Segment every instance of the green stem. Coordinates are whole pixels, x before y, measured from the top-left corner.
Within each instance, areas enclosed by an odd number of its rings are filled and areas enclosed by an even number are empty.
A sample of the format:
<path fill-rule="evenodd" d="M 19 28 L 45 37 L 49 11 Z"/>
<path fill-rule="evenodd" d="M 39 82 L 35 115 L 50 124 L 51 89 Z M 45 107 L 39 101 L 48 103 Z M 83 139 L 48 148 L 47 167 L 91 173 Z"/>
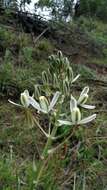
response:
<path fill-rule="evenodd" d="M 57 129 L 58 128 L 57 123 L 58 118 L 60 113 L 61 106 L 60 104 L 59 110 L 56 117 L 55 116 L 55 121 L 54 126 L 52 130 L 51 134 L 49 134 L 47 141 L 42 154 L 41 156 L 42 160 L 40 160 L 39 167 L 38 166 L 38 171 L 36 181 L 36 186 L 37 188 L 40 179 L 43 173 L 43 171 L 45 167 L 47 160 L 48 156 L 49 158 L 48 151 L 53 141 L 52 138 L 53 137 L 56 135 Z"/>
<path fill-rule="evenodd" d="M 46 161 L 48 160 L 44 160 L 44 162 L 41 162 L 40 160 L 40 165 L 38 169 L 39 171 L 39 172 L 36 179 L 36 186 L 37 188 L 41 175 L 42 177 L 42 173 L 45 167 Z"/>
<path fill-rule="evenodd" d="M 74 129 L 73 132 L 61 143 L 56 147 L 52 149 L 52 153 L 53 153 L 64 145 L 72 136 L 74 132 Z"/>
<path fill-rule="evenodd" d="M 35 118 L 33 118 L 33 119 L 35 123 L 43 134 L 47 137 L 48 137 L 48 135 L 43 129 Z"/>
<path fill-rule="evenodd" d="M 36 180 L 36 188 L 38 184 L 41 176 L 42 176 L 43 170 L 44 170 L 47 159 L 46 159 L 48 155 L 48 150 L 52 143 L 52 138 L 51 137 L 55 136 L 57 130 L 57 126 L 56 124 L 52 131 L 50 137 L 48 137 L 48 139 L 46 143 L 45 147 L 41 156 L 42 160 L 41 160 L 38 168 L 38 172 Z"/>

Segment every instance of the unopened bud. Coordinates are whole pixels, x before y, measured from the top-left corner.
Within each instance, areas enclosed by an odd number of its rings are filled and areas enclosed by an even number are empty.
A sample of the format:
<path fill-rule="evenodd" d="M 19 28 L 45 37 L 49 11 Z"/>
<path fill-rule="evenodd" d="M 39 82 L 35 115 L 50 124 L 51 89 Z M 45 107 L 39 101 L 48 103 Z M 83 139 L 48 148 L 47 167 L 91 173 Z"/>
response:
<path fill-rule="evenodd" d="M 48 76 L 45 70 L 44 72 L 43 70 L 42 75 L 42 80 L 44 84 L 48 84 L 49 82 Z"/>
<path fill-rule="evenodd" d="M 65 95 L 69 94 L 70 90 L 69 82 L 65 80 L 63 82 L 63 92 Z"/>
<path fill-rule="evenodd" d="M 49 61 L 51 61 L 55 60 L 55 55 L 51 55 L 50 57 L 49 55 Z"/>
<path fill-rule="evenodd" d="M 54 72 L 53 81 L 53 85 L 54 87 L 58 87 L 58 80 L 56 74 Z"/>
<path fill-rule="evenodd" d="M 64 60 L 65 67 L 68 68 L 70 67 L 70 63 L 67 57 L 65 57 Z"/>
<path fill-rule="evenodd" d="M 50 68 L 49 68 L 47 72 L 49 80 L 52 80 L 52 74 L 53 74 Z"/>
<path fill-rule="evenodd" d="M 59 58 L 57 58 L 56 61 L 57 67 L 58 65 L 59 67 L 61 62 Z"/>
<path fill-rule="evenodd" d="M 63 56 L 62 52 L 60 51 L 59 50 L 57 54 L 59 58 L 60 60 Z"/>
<path fill-rule="evenodd" d="M 36 85 L 34 86 L 35 90 L 34 95 L 37 100 L 41 95 L 41 92 L 40 85 Z"/>
<path fill-rule="evenodd" d="M 68 67 L 67 70 L 67 76 L 69 81 L 71 81 L 73 78 L 73 71 L 71 67 Z"/>

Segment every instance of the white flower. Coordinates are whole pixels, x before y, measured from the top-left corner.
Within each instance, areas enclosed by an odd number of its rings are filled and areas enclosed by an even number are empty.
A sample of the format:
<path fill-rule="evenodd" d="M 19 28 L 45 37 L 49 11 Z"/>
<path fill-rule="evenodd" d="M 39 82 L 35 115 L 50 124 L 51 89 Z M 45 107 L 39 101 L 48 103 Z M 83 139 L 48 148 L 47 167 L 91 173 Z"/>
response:
<path fill-rule="evenodd" d="M 58 121 L 60 126 L 63 125 L 71 125 L 69 126 L 74 125 L 76 125 L 85 124 L 89 122 L 90 122 L 96 118 L 96 114 L 94 114 L 90 116 L 83 119 L 81 119 L 81 113 L 78 107 L 77 108 L 77 103 L 76 99 L 72 96 L 71 97 L 70 105 L 71 117 L 71 121 L 59 120 Z"/>
<path fill-rule="evenodd" d="M 77 105 L 86 109 L 95 109 L 95 106 L 84 104 L 87 102 L 88 96 L 89 88 L 87 85 L 82 91 L 79 98 L 77 102 Z"/>
<path fill-rule="evenodd" d="M 18 106 L 19 107 L 23 107 L 28 108 L 30 105 L 34 108 L 41 112 L 45 113 L 49 113 L 53 108 L 57 102 L 61 93 L 58 91 L 55 93 L 50 103 L 50 105 L 46 97 L 44 96 L 40 96 L 39 98 L 39 102 L 38 102 L 33 98 L 35 97 L 30 96 L 28 90 L 26 90 L 22 93 L 21 94 L 20 98 L 21 104 L 18 104 L 10 100 L 8 101 L 14 105 Z"/>

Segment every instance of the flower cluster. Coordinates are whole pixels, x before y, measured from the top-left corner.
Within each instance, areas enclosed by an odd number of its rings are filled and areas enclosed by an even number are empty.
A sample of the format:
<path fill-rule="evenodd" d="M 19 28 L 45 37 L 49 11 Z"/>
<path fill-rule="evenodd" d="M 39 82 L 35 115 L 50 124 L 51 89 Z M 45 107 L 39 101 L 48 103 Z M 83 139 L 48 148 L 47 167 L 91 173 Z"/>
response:
<path fill-rule="evenodd" d="M 61 91 L 64 95 L 69 95 L 70 93 L 71 85 L 80 77 L 79 73 L 76 77 L 74 74 L 72 67 L 71 68 L 70 63 L 67 57 L 63 56 L 62 52 L 60 51 L 58 51 L 57 55 L 51 55 L 49 58 L 49 67 L 47 71 L 43 71 L 42 74 L 42 81 L 45 86 L 51 85 L 52 87 L 56 88 Z"/>
<path fill-rule="evenodd" d="M 33 95 L 34 96 L 30 96 L 28 90 L 25 90 L 20 96 L 20 100 L 21 104 L 17 104 L 9 100 L 9 102 L 17 106 L 27 109 L 31 106 L 35 109 L 40 113 L 48 114 L 49 113 L 54 110 L 54 108 L 57 103 L 59 99 L 59 97 L 61 97 L 59 103 L 61 104 L 65 101 L 64 97 L 70 97 L 71 95 L 70 103 L 70 107 L 71 117 L 70 121 L 62 120 L 58 120 L 59 125 L 78 125 L 85 124 L 91 121 L 96 118 L 96 114 L 94 114 L 88 117 L 82 119 L 81 108 L 90 109 L 94 109 L 95 107 L 96 106 L 88 105 L 85 103 L 87 102 L 89 95 L 88 96 L 89 91 L 89 87 L 87 86 L 83 89 L 77 101 L 71 94 L 71 85 L 78 79 L 80 75 L 78 75 L 74 77 L 73 71 L 68 59 L 61 54 L 63 53 L 59 51 L 57 55 L 53 55 L 49 57 L 50 62 L 48 71 L 43 71 L 42 74 L 42 78 L 43 86 L 47 87 L 49 88 L 44 88 L 43 87 L 44 91 L 43 93 L 39 85 L 35 85 L 35 91 Z M 56 91 L 52 99 L 50 98 L 53 93 L 51 89 L 51 87 L 55 87 L 54 86 L 56 87 Z M 48 99 L 47 96 L 43 96 L 41 95 L 42 93 L 48 95 Z M 52 85 L 50 88 L 50 80 Z M 51 92 L 52 93 L 47 93 L 47 92 Z"/>
<path fill-rule="evenodd" d="M 33 96 L 30 96 L 28 90 L 26 90 L 22 93 L 21 94 L 20 98 L 21 104 L 18 104 L 10 100 L 8 101 L 11 103 L 19 107 L 26 108 L 28 108 L 30 105 L 38 111 L 46 114 L 47 113 L 48 113 L 53 110 L 53 109 L 57 102 L 61 93 L 57 91 L 54 95 L 50 103 L 49 103 L 48 99 L 44 96 L 40 96 L 39 98 L 39 102 L 36 101 Z"/>

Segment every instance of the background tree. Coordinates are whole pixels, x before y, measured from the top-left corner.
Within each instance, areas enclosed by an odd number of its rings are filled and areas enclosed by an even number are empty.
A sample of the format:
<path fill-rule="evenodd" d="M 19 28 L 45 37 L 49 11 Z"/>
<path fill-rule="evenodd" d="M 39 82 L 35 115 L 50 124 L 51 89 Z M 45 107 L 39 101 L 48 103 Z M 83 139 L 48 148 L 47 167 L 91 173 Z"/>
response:
<path fill-rule="evenodd" d="M 26 4 L 30 4 L 31 2 L 31 0 L 0 0 L 0 6 L 4 7 L 17 9 L 24 10 L 25 12 Z"/>
<path fill-rule="evenodd" d="M 76 4 L 74 6 L 74 0 L 39 0 L 35 5 L 36 11 L 39 8 L 43 9 L 45 7 L 49 8 L 50 12 L 51 15 L 53 19 L 58 20 L 66 20 L 66 19 L 69 15 L 71 19 L 73 16 L 78 18 L 78 17 L 82 15 L 84 16 L 97 18 L 102 20 L 105 21 L 107 20 L 107 0 L 77 0 Z"/>
<path fill-rule="evenodd" d="M 79 4 L 76 16 L 82 16 L 80 15 L 91 17 L 95 17 L 101 19 L 105 21 L 107 20 L 107 0 L 79 0 Z"/>
<path fill-rule="evenodd" d="M 18 4 L 19 4 L 19 6 L 20 10 L 24 10 L 24 12 L 26 8 L 26 4 L 30 4 L 31 2 L 31 0 L 20 0 Z"/>
<path fill-rule="evenodd" d="M 39 0 L 38 3 L 35 4 L 36 11 L 38 8 L 44 9 L 42 8 L 46 7 L 49 8 L 50 12 L 51 15 L 53 19 L 58 20 L 67 20 L 65 19 L 69 16 L 71 17 L 73 12 L 72 11 L 73 4 L 74 0 Z"/>

